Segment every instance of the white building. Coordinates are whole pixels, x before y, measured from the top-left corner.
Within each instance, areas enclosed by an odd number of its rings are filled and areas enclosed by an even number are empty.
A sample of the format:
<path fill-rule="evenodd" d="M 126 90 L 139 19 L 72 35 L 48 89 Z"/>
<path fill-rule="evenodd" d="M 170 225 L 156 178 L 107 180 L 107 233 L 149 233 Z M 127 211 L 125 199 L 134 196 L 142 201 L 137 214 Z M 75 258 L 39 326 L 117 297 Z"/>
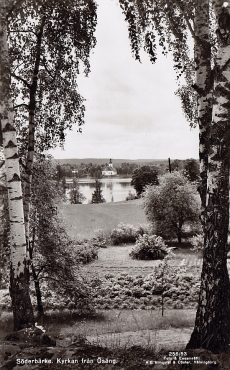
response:
<path fill-rule="evenodd" d="M 105 176 L 113 176 L 117 175 L 117 172 L 115 168 L 113 166 L 111 158 L 110 161 L 108 165 L 106 165 L 106 166 L 102 171 L 102 175 Z"/>

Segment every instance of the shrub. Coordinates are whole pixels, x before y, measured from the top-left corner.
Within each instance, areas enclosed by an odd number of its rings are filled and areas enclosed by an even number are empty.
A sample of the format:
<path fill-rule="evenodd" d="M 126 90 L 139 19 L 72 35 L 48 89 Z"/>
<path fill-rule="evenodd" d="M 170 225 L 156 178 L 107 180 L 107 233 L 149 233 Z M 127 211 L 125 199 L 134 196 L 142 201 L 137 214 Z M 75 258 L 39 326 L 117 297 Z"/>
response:
<path fill-rule="evenodd" d="M 134 225 L 129 224 L 119 223 L 116 228 L 112 230 L 111 235 L 111 241 L 113 245 L 117 245 L 125 243 L 135 243 L 139 235 L 143 236 L 145 234 L 151 234 L 152 232 L 152 225 L 148 224 L 142 224 L 137 227 L 132 226 Z"/>
<path fill-rule="evenodd" d="M 200 234 L 193 236 L 190 240 L 190 241 L 193 247 L 190 249 L 196 252 L 198 252 L 202 250 L 203 250 L 204 238 L 202 234 Z"/>
<path fill-rule="evenodd" d="M 75 253 L 76 259 L 78 263 L 86 264 L 91 262 L 98 258 L 98 248 L 97 248 L 94 246 L 87 244 L 79 244 L 81 245 L 77 245 L 75 249 Z"/>
<path fill-rule="evenodd" d="M 96 229 L 95 231 L 94 229 L 95 238 L 94 236 L 91 240 L 91 243 L 95 246 L 105 248 L 107 247 L 108 240 L 109 238 L 106 232 L 102 229 Z"/>
<path fill-rule="evenodd" d="M 139 198 L 135 195 L 135 194 L 130 191 L 129 192 L 127 198 L 126 196 L 126 201 L 137 199 Z"/>
<path fill-rule="evenodd" d="M 162 237 L 154 235 L 150 235 L 144 234 L 143 236 L 139 236 L 130 254 L 130 257 L 134 259 L 145 260 L 159 259 L 163 259 L 168 253 L 170 249 L 171 248 L 167 248 L 167 246 L 164 241 Z"/>
<path fill-rule="evenodd" d="M 133 226 L 134 225 L 120 223 L 116 228 L 112 230 L 111 235 L 111 240 L 113 245 L 118 245 L 124 243 L 134 243 L 136 240 L 138 233 L 137 229 Z"/>

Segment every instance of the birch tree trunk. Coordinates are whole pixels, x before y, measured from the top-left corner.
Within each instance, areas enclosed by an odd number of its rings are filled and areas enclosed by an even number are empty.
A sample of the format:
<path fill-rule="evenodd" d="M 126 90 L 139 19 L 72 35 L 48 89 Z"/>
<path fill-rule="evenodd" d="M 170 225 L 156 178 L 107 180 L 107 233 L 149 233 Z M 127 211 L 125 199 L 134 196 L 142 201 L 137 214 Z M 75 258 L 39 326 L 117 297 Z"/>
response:
<path fill-rule="evenodd" d="M 14 125 L 14 114 L 10 100 L 9 85 L 10 87 L 10 77 L 8 59 L 8 50 L 6 24 L 6 2 L 2 1 L 0 9 L 0 103 L 1 123 L 2 129 L 6 171 L 6 181 L 8 192 L 9 222 L 10 222 L 10 246 L 11 250 L 10 269 L 10 293 L 12 304 L 14 319 L 14 329 L 19 330 L 24 327 L 34 325 L 34 318 L 32 306 L 29 294 L 29 274 L 28 261 L 26 257 L 26 244 L 22 192 L 19 165 L 19 161 L 17 149 L 16 132 Z"/>
<path fill-rule="evenodd" d="M 198 110 L 199 132 L 199 147 L 200 169 L 201 182 L 200 185 L 200 193 L 202 210 L 201 214 L 202 222 L 204 222 L 204 218 L 206 202 L 207 180 L 208 161 L 209 131 L 210 125 L 212 118 L 212 103 L 213 81 L 213 76 L 211 66 L 211 50 L 209 24 L 209 0 L 200 0 L 196 5 L 194 25 L 194 55 L 196 76 L 195 89 L 198 95 Z"/>
<path fill-rule="evenodd" d="M 7 220 L 6 213 L 7 211 L 5 206 L 7 199 L 6 177 L 5 166 L 5 160 L 3 150 L 1 137 L 0 139 L 0 256 L 2 260 L 1 263 L 3 263 L 4 255 L 8 252 L 4 249 L 6 248 L 7 238 Z M 1 130 L 1 124 L 0 126 L 0 132 Z M 0 135 L 1 136 L 1 132 Z"/>
<path fill-rule="evenodd" d="M 35 118 L 36 101 L 36 97 L 38 80 L 38 76 L 40 64 L 41 56 L 41 44 L 42 40 L 45 17 L 44 17 L 40 26 L 39 32 L 37 33 L 37 37 L 36 54 L 34 68 L 31 85 L 29 86 L 30 90 L 29 107 L 29 119 L 28 142 L 28 149 L 26 163 L 26 167 L 24 183 L 24 214 L 25 222 L 26 238 L 28 242 L 30 242 L 29 219 L 30 215 L 31 193 L 32 174 L 33 168 L 34 159 L 35 139 L 35 123 L 34 116 Z"/>
<path fill-rule="evenodd" d="M 230 130 L 230 40 L 228 36 L 228 32 L 225 26 L 229 27 L 230 12 L 229 8 L 222 8 L 223 1 L 217 0 L 213 0 L 217 19 L 220 27 L 217 31 L 220 36 L 218 54 L 216 59 L 214 73 L 214 91 L 213 95 L 214 99 L 213 105 L 212 122 L 210 128 L 208 164 L 207 189 L 206 204 L 205 227 L 205 241 L 200 293 L 194 331 L 186 348 L 205 348 L 214 352 L 218 352 L 227 348 L 230 342 L 230 331 L 229 298 L 230 289 L 229 278 L 227 267 L 227 254 L 226 249 L 228 232 L 229 216 L 229 182 Z"/>

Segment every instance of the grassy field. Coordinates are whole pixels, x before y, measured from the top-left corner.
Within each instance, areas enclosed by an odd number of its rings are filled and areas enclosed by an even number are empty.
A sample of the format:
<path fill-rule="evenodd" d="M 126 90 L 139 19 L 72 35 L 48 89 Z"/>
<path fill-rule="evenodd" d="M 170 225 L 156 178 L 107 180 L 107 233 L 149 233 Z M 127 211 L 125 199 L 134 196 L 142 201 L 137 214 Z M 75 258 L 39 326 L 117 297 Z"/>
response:
<path fill-rule="evenodd" d="M 102 229 L 109 232 L 120 223 L 127 223 L 136 226 L 147 223 L 147 220 L 144 211 L 140 206 L 140 200 L 134 200 L 132 201 L 116 202 L 97 204 L 87 204 L 83 205 L 81 204 L 73 205 L 69 204 L 60 206 L 59 211 L 60 216 L 64 218 L 65 224 L 70 235 L 71 236 L 78 239 L 85 238 L 93 238 L 95 229 Z"/>
<path fill-rule="evenodd" d="M 43 324 L 49 334 L 56 339 L 58 345 L 68 345 L 80 337 L 85 338 L 91 343 L 104 346 L 109 345 L 110 348 L 121 347 L 129 347 L 132 345 L 137 345 L 141 343 L 144 347 L 155 347 L 162 343 L 172 340 L 172 338 L 167 338 L 170 329 L 178 338 L 179 332 L 185 334 L 186 338 L 189 337 L 195 318 L 195 310 L 166 310 L 164 317 L 161 316 L 161 312 L 157 310 L 151 311 L 143 311 L 139 310 L 135 311 L 127 310 L 101 310 L 94 317 L 88 318 L 76 318 L 75 322 L 72 318 L 72 325 L 68 324 L 71 319 L 70 317 L 54 318 L 51 316 L 44 320 Z M 161 338 L 157 337 L 160 330 Z M 191 328 L 188 330 L 185 328 Z"/>

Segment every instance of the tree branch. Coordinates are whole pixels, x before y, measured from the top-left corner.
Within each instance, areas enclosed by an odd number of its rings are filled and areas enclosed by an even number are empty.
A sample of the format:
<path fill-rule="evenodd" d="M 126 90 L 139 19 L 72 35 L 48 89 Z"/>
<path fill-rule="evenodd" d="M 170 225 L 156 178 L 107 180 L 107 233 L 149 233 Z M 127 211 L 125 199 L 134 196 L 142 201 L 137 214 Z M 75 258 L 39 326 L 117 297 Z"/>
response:
<path fill-rule="evenodd" d="M 17 74 L 11 73 L 11 76 L 22 82 L 30 89 L 31 89 L 31 85 L 23 78 L 19 76 L 15 75 Z"/>
<path fill-rule="evenodd" d="M 45 62 L 45 58 L 43 56 L 43 61 L 42 59 L 43 65 L 44 67 L 47 72 L 54 82 L 56 76 L 56 72 L 53 77 Z"/>
<path fill-rule="evenodd" d="M 16 105 L 13 107 L 14 109 L 18 108 L 22 106 L 26 107 L 28 110 L 29 108 L 28 104 L 22 103 L 23 104 Z"/>
<path fill-rule="evenodd" d="M 12 33 L 31 33 L 35 35 L 36 37 L 36 33 L 34 31 L 30 30 L 10 30 L 7 32 Z"/>
<path fill-rule="evenodd" d="M 175 0 L 175 2 L 180 10 L 181 13 L 184 18 L 189 30 L 191 34 L 194 39 L 196 38 L 196 35 L 193 28 L 192 27 L 188 17 L 187 16 L 181 6 L 181 5 L 178 0 Z"/>

